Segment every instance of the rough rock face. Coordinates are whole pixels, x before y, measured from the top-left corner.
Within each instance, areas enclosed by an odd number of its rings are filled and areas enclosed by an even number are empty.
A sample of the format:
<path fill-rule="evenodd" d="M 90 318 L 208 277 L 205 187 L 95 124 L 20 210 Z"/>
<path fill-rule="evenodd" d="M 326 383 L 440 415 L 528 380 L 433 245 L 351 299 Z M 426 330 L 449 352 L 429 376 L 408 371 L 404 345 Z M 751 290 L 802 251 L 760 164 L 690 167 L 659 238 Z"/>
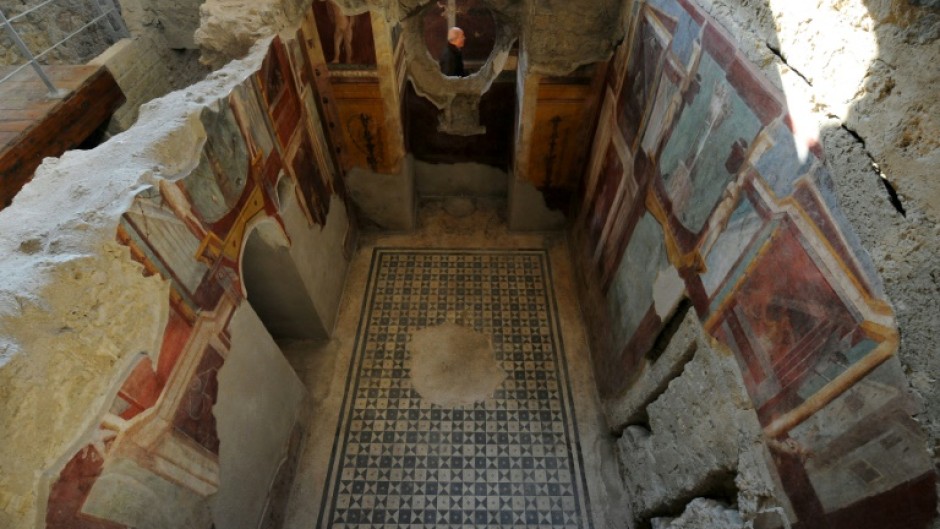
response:
<path fill-rule="evenodd" d="M 199 21 L 199 2 L 191 0 L 115 0 L 130 35 L 114 30 L 106 20 L 99 21 L 66 41 L 41 59 L 41 64 L 83 64 L 91 61 L 106 65 L 114 75 L 128 101 L 117 113 L 117 117 L 109 125 L 109 132 L 116 133 L 127 129 L 136 118 L 138 106 L 154 98 L 197 82 L 208 72 L 198 61 L 193 35 Z M 84 0 L 56 1 L 39 8 L 13 24 L 33 54 L 37 55 L 101 14 L 95 3 Z M 25 59 L 4 32 L 0 32 L 0 65 L 21 65 Z M 6 16 L 13 17 L 39 2 L 22 0 L 20 5 L 2 7 Z M 116 54 L 124 58 L 114 61 Z"/>
<path fill-rule="evenodd" d="M 141 266 L 131 261 L 128 249 L 115 242 L 90 236 L 89 244 L 61 246 L 62 238 L 55 232 L 39 234 L 16 247 L 6 234 L 18 235 L 7 230 L 6 215 L 0 214 L 5 259 L 15 253 L 19 270 L 3 269 L 15 276 L 41 270 L 44 276 L 26 281 L 40 288 L 12 293 L 3 288 L 0 310 L 0 424 L 4 424 L 0 437 L 0 526 L 17 527 L 31 514 L 37 501 L 36 482 L 46 476 L 37 471 L 56 466 L 56 460 L 89 427 L 88 420 L 104 412 L 115 386 L 141 353 L 156 357 L 167 312 L 167 285 L 157 277 L 143 278 Z M 61 226 L 61 230 L 82 230 L 92 236 L 102 218 L 89 223 L 81 220 Z M 25 286 L 20 277 L 5 276 L 17 287 Z"/>
<path fill-rule="evenodd" d="M 306 6 L 310 5 L 310 0 L 207 0 L 200 8 L 201 20 L 199 29 L 195 33 L 195 41 L 202 50 L 202 62 L 214 68 L 218 68 L 230 60 L 244 56 L 253 45 L 261 38 L 275 34 L 285 28 L 298 24 Z"/>
<path fill-rule="evenodd" d="M 665 391 L 646 407 L 649 427 L 635 424 L 627 427 L 618 443 L 623 478 L 636 519 L 648 519 L 676 510 L 697 496 L 734 495 L 736 490 L 745 515 L 752 518 L 774 496 L 762 456 L 761 428 L 733 355 L 716 347 L 699 347 L 679 376 L 671 381 Z M 712 527 L 712 525 L 695 525 L 691 520 L 705 521 L 710 516 L 737 521 L 738 525 L 720 525 L 715 527 L 740 527 L 741 515 L 737 510 L 729 519 L 724 508 L 715 510 L 713 503 L 696 504 L 710 506 L 703 514 L 690 506 L 679 525 L 660 525 L 664 527 Z M 693 335 L 708 340 L 693 316 L 683 322 L 675 348 L 686 350 Z"/>
<path fill-rule="evenodd" d="M 193 35 L 199 24 L 199 8 L 201 3 L 197 0 L 120 0 L 121 13 L 131 37 L 149 54 L 158 55 L 162 64 L 158 65 L 145 59 L 140 62 L 149 66 L 138 71 L 128 70 L 130 74 L 143 79 L 150 72 L 157 72 L 158 80 L 148 80 L 151 85 L 161 86 L 161 90 L 157 97 L 177 89 L 183 88 L 201 80 L 208 72 L 199 62 Z M 129 102 L 139 105 L 147 101 L 137 101 L 129 96 Z"/>
<path fill-rule="evenodd" d="M 940 343 L 940 329 L 937 302 L 940 297 L 940 224 L 922 210 L 909 210 L 906 219 L 892 212 L 884 194 L 868 189 L 873 178 L 863 147 L 847 132 L 839 127 L 824 131 L 822 140 L 841 202 L 848 219 L 853 223 L 862 242 L 868 248 L 882 278 L 887 292 L 894 304 L 901 340 L 898 356 L 902 363 L 912 392 L 923 408 L 915 418 L 927 432 L 935 466 L 940 463 L 940 385 L 937 380 L 940 369 L 940 359 L 936 344 Z"/>
<path fill-rule="evenodd" d="M 676 518 L 654 518 L 651 525 L 653 529 L 696 529 L 700 528 L 719 529 L 742 529 L 746 527 L 738 511 L 729 508 L 725 505 L 714 500 L 699 498 L 695 498 L 686 508 L 682 515 Z"/>
<path fill-rule="evenodd" d="M 158 34 L 165 41 L 167 48 L 178 49 L 190 49 L 195 48 L 193 34 L 199 25 L 199 9 L 201 2 L 197 0 L 120 0 L 122 13 L 129 30 L 135 35 L 148 31 Z"/>
<path fill-rule="evenodd" d="M 93 3 L 82 0 L 60 0 L 32 12 L 24 17 L 13 22 L 13 26 L 33 55 L 38 55 L 99 15 Z M 46 55 L 42 60 L 42 64 L 82 64 L 102 52 L 119 37 L 110 35 L 101 21 L 72 38 L 69 42 Z M 26 60 L 4 30 L 0 39 L 0 65 L 22 65 Z M 31 7 L 36 6 L 38 2 L 22 0 L 15 0 L 0 6 L 7 18 L 14 17 Z"/>

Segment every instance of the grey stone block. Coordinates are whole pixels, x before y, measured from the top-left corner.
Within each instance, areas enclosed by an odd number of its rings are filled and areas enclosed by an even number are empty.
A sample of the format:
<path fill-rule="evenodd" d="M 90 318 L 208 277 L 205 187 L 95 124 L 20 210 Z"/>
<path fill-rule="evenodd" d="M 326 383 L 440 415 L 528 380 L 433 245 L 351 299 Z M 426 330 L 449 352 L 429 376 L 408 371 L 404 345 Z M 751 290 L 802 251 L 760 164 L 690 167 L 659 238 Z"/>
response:
<path fill-rule="evenodd" d="M 700 323 L 693 311 L 689 311 L 663 352 L 656 361 L 646 367 L 646 371 L 626 393 L 617 398 L 608 400 L 603 403 L 606 418 L 611 431 L 620 432 L 629 424 L 646 423 L 646 407 L 667 389 L 669 382 L 681 374 L 684 367 L 692 358 L 697 351 L 708 347 Z"/>

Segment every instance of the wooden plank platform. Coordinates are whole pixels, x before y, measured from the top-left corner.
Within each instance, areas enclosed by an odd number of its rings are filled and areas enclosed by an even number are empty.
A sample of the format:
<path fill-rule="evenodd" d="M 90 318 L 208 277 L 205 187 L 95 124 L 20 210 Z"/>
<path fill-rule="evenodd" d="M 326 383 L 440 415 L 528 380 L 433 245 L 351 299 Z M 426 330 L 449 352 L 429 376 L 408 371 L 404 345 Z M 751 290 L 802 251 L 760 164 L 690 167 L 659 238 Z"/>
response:
<path fill-rule="evenodd" d="M 59 96 L 51 96 L 33 69 L 24 69 L 12 78 L 0 84 L 0 209 L 7 207 L 19 191 L 30 179 L 43 158 L 62 155 L 65 151 L 77 147 L 109 119 L 112 114 L 126 99 L 110 73 L 104 66 L 76 65 L 54 65 L 43 68 L 61 92 Z M 11 70 L 0 68 L 0 78 Z"/>

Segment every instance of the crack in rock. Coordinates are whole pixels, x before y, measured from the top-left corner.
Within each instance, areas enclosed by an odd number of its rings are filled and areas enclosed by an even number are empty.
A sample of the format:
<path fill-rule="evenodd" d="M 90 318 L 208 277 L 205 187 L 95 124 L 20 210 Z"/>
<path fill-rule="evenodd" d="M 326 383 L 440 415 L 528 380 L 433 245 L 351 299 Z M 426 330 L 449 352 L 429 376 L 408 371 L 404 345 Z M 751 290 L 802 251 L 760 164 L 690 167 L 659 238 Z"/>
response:
<path fill-rule="evenodd" d="M 906 218 L 906 211 L 895 188 L 883 171 L 882 171 L 878 162 L 868 149 L 865 139 L 856 131 L 852 129 L 843 122 L 840 122 L 840 128 L 849 134 L 861 147 L 868 159 L 872 170 L 879 178 L 888 196 L 888 199 L 897 212 Z M 827 117 L 833 118 L 838 117 L 831 114 Z"/>
<path fill-rule="evenodd" d="M 766 48 L 770 51 L 777 57 L 791 70 L 797 75 L 812 88 L 813 83 L 799 70 L 792 65 L 788 61 L 784 56 L 779 48 L 775 48 L 771 43 L 765 42 Z"/>

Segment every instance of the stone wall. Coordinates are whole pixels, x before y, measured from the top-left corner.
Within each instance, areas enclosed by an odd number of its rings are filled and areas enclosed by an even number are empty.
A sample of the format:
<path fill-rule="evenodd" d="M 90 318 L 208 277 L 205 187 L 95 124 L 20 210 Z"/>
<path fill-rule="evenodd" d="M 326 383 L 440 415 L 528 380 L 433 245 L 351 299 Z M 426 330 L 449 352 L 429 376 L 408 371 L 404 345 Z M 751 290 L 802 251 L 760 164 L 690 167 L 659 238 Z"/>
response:
<path fill-rule="evenodd" d="M 194 34 L 199 25 L 199 8 L 202 2 L 195 0 L 113 0 L 125 25 L 133 37 L 142 37 L 154 40 L 162 51 L 195 49 Z M 101 14 L 97 0 L 57 0 L 12 23 L 33 54 L 38 54 L 80 28 Z M 42 60 L 42 64 L 83 64 L 103 52 L 120 38 L 129 36 L 122 34 L 118 27 L 102 20 L 73 37 Z M 5 31 L 0 36 L 0 65 L 23 63 L 23 58 Z M 15 16 L 40 2 L 30 0 L 12 0 L 3 6 L 4 14 L 9 18 Z"/>
<path fill-rule="evenodd" d="M 199 0 L 117 0 L 120 4 L 123 17 L 131 34 L 137 36 L 148 35 L 160 41 L 164 48 L 179 50 L 197 49 L 193 34 L 199 26 L 200 18 L 200 6 L 204 3 Z"/>
<path fill-rule="evenodd" d="M 139 0 L 115 0 L 120 10 L 119 15 L 130 34 L 106 21 L 100 21 L 62 44 L 47 56 L 40 59 L 40 64 L 102 64 L 110 69 L 126 97 L 126 103 L 115 114 L 109 126 L 109 133 L 118 133 L 130 127 L 136 119 L 140 106 L 153 99 L 196 82 L 205 76 L 208 70 L 199 64 L 193 36 L 199 21 L 199 2 L 187 0 L 169 0 L 165 2 L 143 2 Z M 51 3 L 14 22 L 14 26 L 34 54 L 39 53 L 90 21 L 100 14 L 95 0 L 64 0 Z M 5 32 L 0 32 L 0 64 L 23 65 L 24 59 Z M 22 4 L 4 8 L 4 13 L 10 18 L 35 3 L 23 0 Z"/>
<path fill-rule="evenodd" d="M 94 19 L 100 13 L 94 0 L 60 0 L 36 10 L 13 22 L 13 26 L 33 55 L 38 55 Z M 101 53 L 120 38 L 120 34 L 115 34 L 106 21 L 102 20 L 94 24 L 42 58 L 40 62 L 44 64 L 82 64 Z M 19 65 L 25 63 L 25 59 L 5 30 L 0 35 L 0 65 Z M 2 5 L 2 9 L 7 18 L 11 18 L 39 3 L 31 0 L 13 0 Z"/>
<path fill-rule="evenodd" d="M 697 498 L 723 499 L 725 510 L 734 513 L 739 522 L 780 522 L 779 516 L 767 516 L 776 512 L 783 513 L 782 505 L 787 505 L 771 478 L 770 452 L 762 441 L 761 429 L 755 409 L 749 398 L 739 369 L 731 352 L 712 342 L 704 333 L 694 314 L 686 314 L 656 365 L 668 365 L 673 376 L 659 384 L 636 389 L 633 393 L 643 398 L 618 408 L 621 415 L 632 418 L 618 441 L 623 480 L 635 519 L 654 521 L 680 514 L 694 504 Z"/>
<path fill-rule="evenodd" d="M 200 83 L 146 105 L 137 124 L 93 150 L 70 152 L 41 166 L 35 178 L 0 215 L 0 242 L 7 279 L 0 288 L 0 524 L 4 527 L 186 527 L 229 526 L 233 515 L 246 526 L 257 526 L 269 504 L 268 488 L 283 475 L 291 433 L 296 431 L 304 389 L 247 302 L 242 272 L 246 240 L 262 226 L 281 233 L 304 283 L 299 290 L 311 293 L 318 320 L 331 327 L 341 290 L 352 235 L 344 197 L 323 131 L 304 48 L 296 38 L 261 42 L 244 60 L 232 63 Z M 323 270 L 307 271 L 313 254 Z M 252 391 L 243 386 L 250 373 Z"/>
<path fill-rule="evenodd" d="M 142 105 L 173 90 L 184 88 L 204 75 L 206 71 L 195 63 L 194 58 L 187 59 L 183 56 L 193 56 L 188 52 L 178 52 L 164 48 L 150 39 L 143 38 L 122 39 L 89 62 L 107 67 L 125 95 L 127 101 L 113 114 L 109 127 L 110 132 L 117 133 L 128 129 L 136 120 Z"/>
<path fill-rule="evenodd" d="M 678 389 L 677 370 L 661 366 L 685 306 L 696 313 L 705 331 L 733 353 L 769 453 L 771 482 L 788 522 L 831 527 L 927 527 L 936 513 L 935 475 L 923 434 L 911 416 L 917 409 L 898 361 L 899 326 L 889 301 L 894 292 L 881 281 L 887 264 L 871 257 L 841 206 L 847 194 L 834 183 L 847 158 L 828 156 L 827 135 L 809 109 L 826 109 L 809 97 L 804 80 L 754 60 L 780 57 L 778 45 L 737 33 L 748 24 L 728 25 L 689 0 L 657 0 L 631 4 L 625 40 L 611 62 L 584 195 L 572 236 L 585 287 L 584 305 L 592 331 L 597 380 L 614 431 L 635 434 L 645 418 L 622 410 L 649 399 L 638 394 L 668 384 L 666 395 Z M 714 9 L 715 14 L 762 19 L 775 10 L 748 3 L 750 10 Z M 931 334 L 936 312 L 920 322 L 900 321 L 900 334 Z M 831 63 L 817 82 L 853 94 L 835 81 L 842 76 Z M 659 501 L 678 516 L 689 499 L 687 492 Z M 684 459 L 680 452 L 650 456 L 677 460 L 660 468 L 661 478 Z M 884 190 L 876 174 L 866 196 L 884 200 Z M 832 45 L 832 53 L 846 53 L 846 69 L 862 48 L 842 49 Z M 704 411 L 686 419 L 722 425 Z M 924 361 L 910 379 L 929 377 L 930 366 Z M 657 509 L 637 509 L 637 520 L 651 520 Z M 640 479 L 633 501 L 650 493 Z M 937 310 L 920 299 L 919 314 Z M 806 19 L 825 19 L 822 13 L 800 14 Z M 885 207 L 881 217 L 896 217 L 894 208 Z"/>

